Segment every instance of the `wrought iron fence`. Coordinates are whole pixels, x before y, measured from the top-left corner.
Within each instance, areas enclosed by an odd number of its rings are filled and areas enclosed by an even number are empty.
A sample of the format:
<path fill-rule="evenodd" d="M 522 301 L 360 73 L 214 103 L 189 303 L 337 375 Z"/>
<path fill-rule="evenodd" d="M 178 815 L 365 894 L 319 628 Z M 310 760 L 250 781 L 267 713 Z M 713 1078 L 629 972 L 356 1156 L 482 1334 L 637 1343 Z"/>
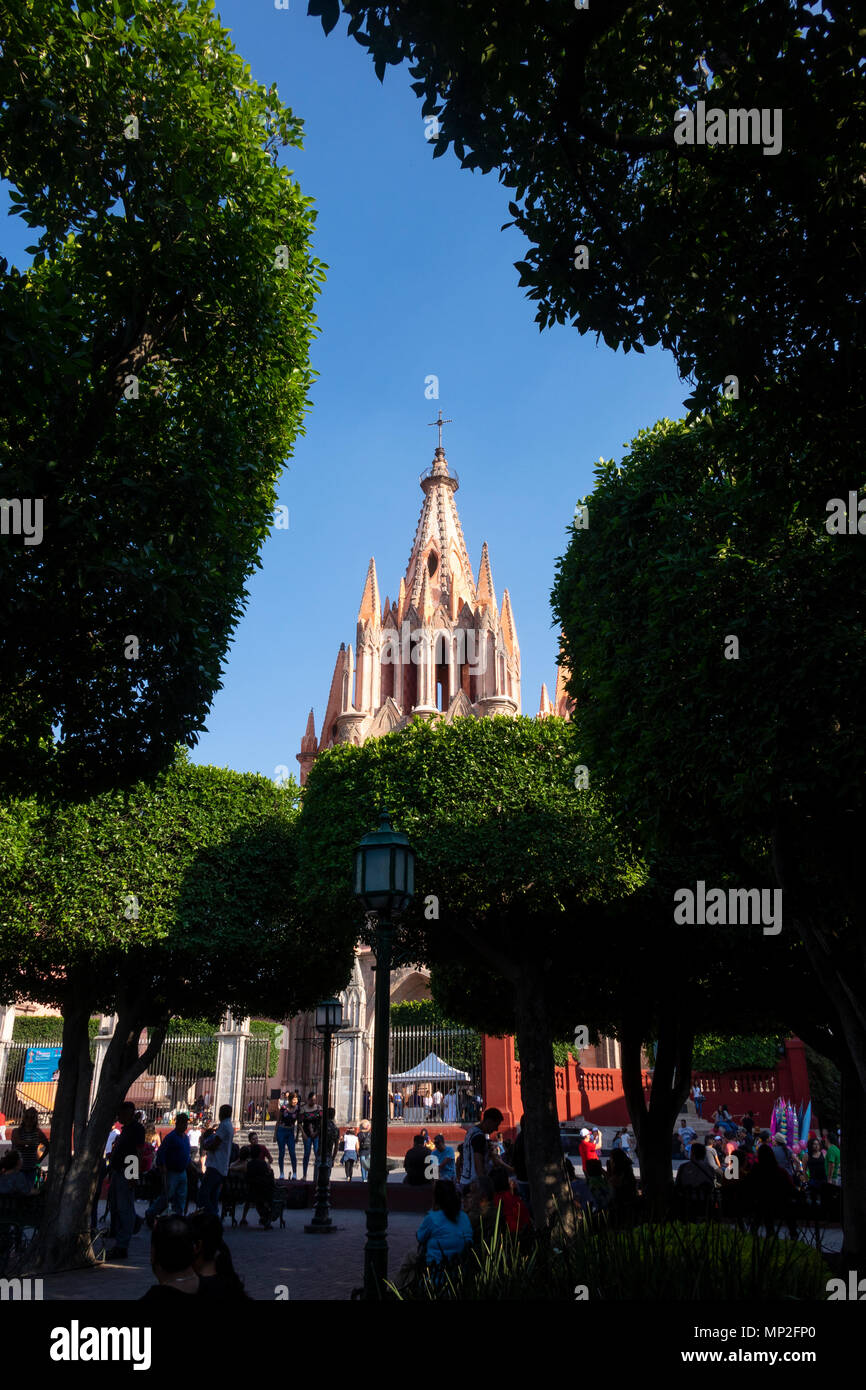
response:
<path fill-rule="evenodd" d="M 215 1034 L 168 1036 L 146 1070 L 128 1090 L 126 1098 L 145 1113 L 147 1120 L 157 1123 L 171 1122 L 179 1111 L 204 1116 L 213 1109 L 218 1039 Z M 7 1116 L 7 1125 L 17 1126 L 26 1108 L 36 1106 L 42 1123 L 50 1122 L 56 1088 L 53 1082 L 24 1081 L 26 1055 L 31 1047 L 45 1048 L 46 1044 L 41 1038 L 38 1042 L 11 1042 L 7 1047 L 5 1073 L 0 1091 L 0 1108 Z M 267 1116 L 267 1089 L 271 1063 L 272 1043 L 268 1036 L 251 1035 L 247 1047 L 241 1123 L 261 1124 Z M 95 1046 L 91 1038 L 90 1051 L 93 1061 Z M 142 1039 L 139 1047 L 143 1051 L 146 1044 Z"/>
<path fill-rule="evenodd" d="M 476 1120 L 479 1110 L 478 1098 L 481 1082 L 481 1036 L 472 1029 L 423 1025 L 402 1025 L 391 1029 L 389 1073 L 393 1120 L 410 1124 L 457 1123 Z"/>
<path fill-rule="evenodd" d="M 11 1136 L 11 1128 L 19 1124 L 25 1110 L 29 1104 L 22 1090 L 26 1055 L 31 1044 L 26 1042 L 10 1042 L 7 1047 L 5 1075 L 0 1093 L 0 1109 L 6 1115 L 7 1129 L 7 1138 Z"/>

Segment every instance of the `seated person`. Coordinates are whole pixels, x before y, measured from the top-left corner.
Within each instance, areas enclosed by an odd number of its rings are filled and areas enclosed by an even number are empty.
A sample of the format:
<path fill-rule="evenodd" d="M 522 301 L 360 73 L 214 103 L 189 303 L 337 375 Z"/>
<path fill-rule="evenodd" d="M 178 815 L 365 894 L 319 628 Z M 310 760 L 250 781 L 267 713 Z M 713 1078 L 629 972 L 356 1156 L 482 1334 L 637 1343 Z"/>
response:
<path fill-rule="evenodd" d="M 485 1239 L 489 1240 L 495 1225 L 495 1213 L 493 1199 L 493 1189 L 488 1178 L 477 1178 L 471 1183 L 465 1195 L 465 1211 L 472 1229 L 474 1243 L 479 1244 Z"/>
<path fill-rule="evenodd" d="M 494 1211 L 498 1208 L 500 1212 L 500 1226 L 503 1220 L 509 1231 L 515 1234 L 530 1227 L 531 1221 L 530 1214 L 525 1202 L 512 1188 L 507 1170 L 503 1167 L 496 1167 L 491 1170 L 489 1181 L 493 1192 Z"/>
<path fill-rule="evenodd" d="M 611 1192 L 611 1206 L 621 1209 L 635 1202 L 638 1195 L 637 1184 L 632 1164 L 628 1154 L 621 1150 L 614 1150 L 607 1164 L 607 1178 Z"/>
<path fill-rule="evenodd" d="M 694 1190 L 704 1188 L 712 1190 L 719 1185 L 719 1169 L 708 1164 L 705 1146 L 697 1141 L 691 1145 L 690 1157 L 678 1170 L 676 1178 L 676 1189 L 681 1190 Z"/>
<path fill-rule="evenodd" d="M 436 1180 L 433 1185 L 433 1207 L 417 1230 L 417 1238 L 424 1251 L 424 1255 L 427 1266 L 439 1266 L 444 1261 L 460 1256 L 471 1246 L 473 1238 L 472 1226 L 468 1214 L 461 1209 L 460 1197 L 454 1184 L 446 1180 Z"/>
<path fill-rule="evenodd" d="M 429 1180 L 428 1173 L 432 1171 L 432 1165 L 428 1166 L 427 1161 L 428 1153 L 423 1134 L 416 1134 L 414 1139 L 412 1148 L 405 1154 L 403 1166 L 406 1174 L 403 1182 L 412 1185 L 425 1185 Z"/>
<path fill-rule="evenodd" d="M 596 1212 L 601 1212 L 607 1210 L 613 1199 L 612 1192 L 603 1169 L 601 1159 L 585 1159 L 584 1167 L 591 1205 Z"/>
<path fill-rule="evenodd" d="M 22 1171 L 22 1154 L 16 1150 L 9 1150 L 0 1160 L 0 1195 L 35 1196 L 36 1192 L 30 1180 Z"/>

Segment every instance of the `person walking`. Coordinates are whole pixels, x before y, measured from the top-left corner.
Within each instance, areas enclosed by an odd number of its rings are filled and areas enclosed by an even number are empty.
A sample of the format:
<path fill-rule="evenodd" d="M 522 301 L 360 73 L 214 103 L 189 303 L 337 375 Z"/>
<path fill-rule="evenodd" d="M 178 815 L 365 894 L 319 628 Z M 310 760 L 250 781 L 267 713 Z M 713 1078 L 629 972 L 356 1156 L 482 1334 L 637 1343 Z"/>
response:
<path fill-rule="evenodd" d="M 112 1214 L 112 1233 L 116 1243 L 108 1254 L 111 1259 L 124 1259 L 128 1257 L 129 1241 L 142 1222 L 135 1213 L 135 1187 L 139 1173 L 139 1151 L 145 1142 L 144 1126 L 135 1118 L 135 1106 L 130 1102 L 123 1102 L 118 1108 L 117 1115 L 122 1127 L 111 1149 L 109 1160 L 110 1179 L 109 1203 Z"/>
<path fill-rule="evenodd" d="M 371 1151 L 371 1122 L 367 1119 L 363 1119 L 359 1127 L 358 1136 L 359 1147 L 358 1152 L 359 1165 L 362 1183 L 368 1180 Z"/>
<path fill-rule="evenodd" d="M 226 1104 L 219 1108 L 219 1124 L 215 1132 L 203 1140 L 202 1148 L 206 1155 L 206 1170 L 199 1189 L 199 1206 L 214 1215 L 219 1215 L 219 1199 L 223 1183 L 228 1173 L 232 1155 L 232 1147 L 234 1140 L 234 1126 L 231 1119 L 232 1107 Z"/>
<path fill-rule="evenodd" d="M 280 1181 L 284 1180 L 284 1172 L 285 1152 L 288 1147 L 293 1182 L 297 1177 L 297 1127 L 300 1108 L 299 1093 L 286 1091 L 280 1104 L 275 1133 L 278 1150 L 278 1165 Z"/>
<path fill-rule="evenodd" d="M 355 1163 L 359 1155 L 359 1139 L 353 1128 L 347 1128 L 343 1138 L 343 1165 L 347 1180 L 351 1182 Z"/>
<path fill-rule="evenodd" d="M 318 1165 L 320 1142 L 320 1135 L 323 1117 L 321 1108 L 317 1104 L 316 1092 L 311 1091 L 308 1095 L 307 1101 L 301 1111 L 301 1127 L 303 1139 L 303 1181 L 307 1180 L 308 1167 L 311 1151 L 314 1157 L 313 1172 L 314 1182 Z"/>
<path fill-rule="evenodd" d="M 156 1168 L 161 1172 L 163 1180 L 163 1190 L 150 1204 L 144 1217 L 151 1230 L 157 1216 L 168 1207 L 174 1214 L 182 1216 L 185 1212 L 187 1195 L 187 1170 L 191 1160 L 191 1144 L 188 1132 L 188 1116 L 180 1112 L 176 1117 L 174 1130 L 168 1134 L 156 1154 Z"/>

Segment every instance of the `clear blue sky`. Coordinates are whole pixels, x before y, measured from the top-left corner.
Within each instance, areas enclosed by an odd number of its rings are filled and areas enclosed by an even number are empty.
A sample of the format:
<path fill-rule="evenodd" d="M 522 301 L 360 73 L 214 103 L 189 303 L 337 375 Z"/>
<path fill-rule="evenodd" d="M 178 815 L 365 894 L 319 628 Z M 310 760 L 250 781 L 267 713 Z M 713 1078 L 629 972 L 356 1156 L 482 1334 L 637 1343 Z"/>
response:
<path fill-rule="evenodd" d="M 232 0 L 216 7 L 257 81 L 277 84 L 280 96 L 305 122 L 305 150 L 283 152 L 306 194 L 315 198 L 318 212 L 314 253 L 331 268 L 318 305 L 320 333 L 312 353 L 318 375 L 306 429 L 284 471 L 279 500 L 289 507 L 290 528 L 272 533 L 257 574 L 195 760 L 272 775 L 281 764 L 298 776 L 297 751 L 311 706 L 319 729 L 340 641 L 352 642 L 369 557 L 375 555 L 382 598 L 395 595 L 406 566 L 422 500 L 417 475 L 431 463 L 437 432 L 427 427 L 440 409 L 455 421 L 444 433 L 449 466 L 461 475 L 457 505 L 476 575 L 483 540 L 488 540 L 497 599 L 509 587 L 521 650 L 523 711 L 536 713 L 542 680 L 552 691 L 558 642 L 548 603 L 556 558 L 563 553 L 576 499 L 591 489 L 593 464 L 601 457 L 619 457 L 627 440 L 662 416 L 679 417 L 687 390 L 666 353 L 623 356 L 565 326 L 540 334 L 512 263 L 525 255 L 526 242 L 506 223 L 509 192 L 495 178 L 461 170 L 452 152 L 434 161 L 407 68 L 389 68 L 381 85 L 364 50 L 346 35 L 345 17 L 328 38 L 300 0 L 283 12 L 265 0 Z M 4 223 L 4 253 L 20 265 L 32 234 L 15 218 Z M 425 399 L 425 377 L 439 376 L 439 400 Z"/>

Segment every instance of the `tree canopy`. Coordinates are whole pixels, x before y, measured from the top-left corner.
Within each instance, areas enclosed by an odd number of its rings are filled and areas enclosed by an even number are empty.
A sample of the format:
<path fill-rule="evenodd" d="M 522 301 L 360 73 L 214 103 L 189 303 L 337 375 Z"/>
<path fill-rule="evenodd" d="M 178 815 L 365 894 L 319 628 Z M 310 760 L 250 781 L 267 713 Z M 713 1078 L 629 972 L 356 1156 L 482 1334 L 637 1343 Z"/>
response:
<path fill-rule="evenodd" d="M 381 81 L 387 66 L 407 61 L 425 115 L 438 119 L 434 158 L 452 148 L 463 167 L 497 174 L 514 195 L 508 211 L 531 248 L 517 267 L 541 328 L 566 321 L 626 350 L 660 344 L 673 352 L 682 375 L 694 381 L 690 404 L 707 410 L 730 374 L 751 394 L 780 378 L 812 406 L 811 420 L 821 431 L 840 430 L 864 366 L 862 227 L 866 208 L 863 156 L 866 109 L 862 80 L 866 31 L 850 7 L 793 0 L 722 0 L 711 7 L 694 0 L 648 6 L 613 0 L 580 7 L 572 0 L 528 4 L 523 0 L 413 0 L 413 4 L 343 0 L 350 32 L 370 54 Z M 779 149 L 766 154 L 764 140 L 678 143 L 676 113 L 682 108 L 696 114 L 698 101 L 724 112 L 755 110 L 778 127 Z M 310 0 L 307 10 L 331 30 L 340 16 L 340 0 Z M 576 267 L 578 244 L 589 250 L 586 267 Z"/>
<path fill-rule="evenodd" d="M 0 998 L 15 1000 L 24 997 L 62 1008 L 63 1046 L 52 1128 L 48 1216 L 32 1256 L 47 1268 L 87 1253 L 90 1205 L 105 1137 L 120 1099 L 158 1053 L 172 1015 L 198 1016 L 215 1023 L 227 1008 L 241 1016 L 263 1010 L 280 1019 L 315 1004 L 318 998 L 346 985 L 351 969 L 353 936 L 349 925 L 334 923 L 327 939 L 297 914 L 293 896 L 297 787 L 278 787 L 267 778 L 191 764 L 182 751 L 169 769 L 151 781 L 100 794 L 87 801 L 7 804 L 0 825 L 0 851 L 13 867 L 0 884 Z M 92 1107 L 89 1019 L 96 1011 L 118 1015 Z"/>
<path fill-rule="evenodd" d="M 353 848 L 385 804 L 416 850 L 416 894 L 397 939 L 403 958 L 432 966 L 435 992 L 438 970 L 454 987 L 444 1011 L 479 1025 L 492 1018 L 491 1031 L 515 1031 L 520 1046 L 527 1140 L 536 1209 L 552 1217 L 555 1201 L 565 1211 L 569 1191 L 564 1184 L 555 1091 L 553 1038 L 562 1036 L 551 1020 L 566 1016 L 570 1026 L 574 985 L 580 973 L 580 932 L 596 928 L 606 904 L 630 895 L 645 878 L 643 865 L 613 825 L 600 790 L 575 787 L 575 767 L 580 761 L 574 728 L 562 719 L 491 718 L 428 723 L 419 719 L 405 730 L 360 746 L 341 745 L 317 758 L 305 788 L 298 840 L 300 909 L 326 927 L 362 915 L 351 894 Z"/>
<path fill-rule="evenodd" d="M 39 541 L 5 533 L 0 551 L 0 747 L 6 791 L 88 795 L 103 786 L 135 782 L 169 763 L 176 743 L 191 745 L 202 728 L 263 542 L 273 525 L 278 475 L 302 425 L 311 380 L 309 351 L 323 266 L 311 255 L 312 205 L 277 158 L 280 146 L 301 146 L 301 122 L 272 89 L 255 82 L 207 0 L 96 0 L 86 9 L 64 0 L 13 0 L 5 6 L 0 71 L 0 167 L 12 208 L 33 231 L 32 264 L 22 269 L 0 259 L 0 375 L 0 461 L 5 499 L 43 508 Z"/>

